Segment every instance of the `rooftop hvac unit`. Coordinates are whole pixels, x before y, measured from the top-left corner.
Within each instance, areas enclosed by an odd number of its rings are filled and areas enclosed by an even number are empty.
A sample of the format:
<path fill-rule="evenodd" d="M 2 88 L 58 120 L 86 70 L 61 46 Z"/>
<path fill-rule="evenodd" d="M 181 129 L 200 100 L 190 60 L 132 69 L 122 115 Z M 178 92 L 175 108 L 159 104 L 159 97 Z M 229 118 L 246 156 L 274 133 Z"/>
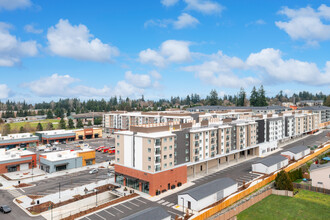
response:
<path fill-rule="evenodd" d="M 59 154 L 56 156 L 61 157 L 62 157 L 62 154 Z"/>

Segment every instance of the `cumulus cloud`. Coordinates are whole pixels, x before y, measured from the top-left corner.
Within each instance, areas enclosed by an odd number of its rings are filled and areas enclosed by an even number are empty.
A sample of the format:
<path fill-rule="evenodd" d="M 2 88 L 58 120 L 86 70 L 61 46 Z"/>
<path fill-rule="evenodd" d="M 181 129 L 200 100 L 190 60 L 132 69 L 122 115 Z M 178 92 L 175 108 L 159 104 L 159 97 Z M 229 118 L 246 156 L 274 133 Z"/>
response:
<path fill-rule="evenodd" d="M 4 99 L 8 98 L 11 91 L 7 85 L 5 84 L 0 84 L 0 99 Z"/>
<path fill-rule="evenodd" d="M 119 52 L 117 48 L 101 42 L 100 39 L 94 37 L 90 32 L 86 26 L 82 24 L 76 25 L 71 25 L 68 20 L 60 19 L 58 23 L 54 27 L 50 27 L 48 30 L 47 37 L 50 51 L 55 54 L 60 56 L 72 58 L 79 60 L 87 60 L 101 62 L 106 62 L 110 61 L 115 56 L 119 55 Z"/>
<path fill-rule="evenodd" d="M 44 30 L 35 28 L 35 25 L 33 24 L 28 24 L 24 26 L 24 30 L 29 33 L 37 34 L 41 34 L 43 31 Z"/>
<path fill-rule="evenodd" d="M 151 80 L 149 75 L 143 74 L 133 74 L 132 71 L 127 71 L 125 74 L 125 78 L 128 82 L 136 87 L 141 88 L 146 88 L 151 86 Z"/>
<path fill-rule="evenodd" d="M 115 87 L 114 90 L 114 94 L 118 96 L 128 97 L 131 96 L 137 97 L 143 94 L 145 90 L 141 88 L 139 88 L 125 81 L 119 81 Z"/>
<path fill-rule="evenodd" d="M 149 73 L 154 79 L 158 80 L 162 78 L 161 74 L 157 71 L 155 70 L 150 71 Z"/>
<path fill-rule="evenodd" d="M 164 6 L 169 7 L 174 5 L 180 0 L 161 0 L 161 2 Z"/>
<path fill-rule="evenodd" d="M 186 13 L 182 13 L 178 18 L 178 20 L 174 21 L 173 25 L 175 29 L 182 29 L 188 27 L 195 27 L 199 22 L 196 18 Z"/>
<path fill-rule="evenodd" d="M 224 7 L 218 3 L 213 1 L 205 0 L 183 0 L 185 1 L 187 5 L 186 10 L 193 10 L 204 13 L 205 14 L 209 14 L 220 13 L 223 11 Z"/>
<path fill-rule="evenodd" d="M 312 45 L 318 44 L 319 40 L 320 41 L 330 40 L 330 25 L 323 22 L 323 20 L 330 20 L 330 8 L 323 4 L 316 10 L 308 6 L 306 8 L 294 9 L 289 9 L 288 7 L 284 7 L 279 13 L 285 15 L 288 19 L 288 21 L 279 21 L 275 22 L 276 26 L 281 29 L 285 31 L 293 40 L 303 40 Z"/>
<path fill-rule="evenodd" d="M 325 85 L 330 83 L 330 61 L 326 62 L 326 67 L 324 71 L 320 71 L 315 63 L 306 62 L 293 59 L 289 59 L 285 60 L 282 58 L 282 54 L 280 50 L 276 50 L 272 48 L 262 49 L 260 52 L 250 54 L 246 61 L 247 65 L 254 69 L 260 70 L 264 74 L 273 80 L 280 82 L 295 82 L 310 85 Z"/>
<path fill-rule="evenodd" d="M 10 34 L 9 29 L 12 27 L 9 24 L 0 22 L 0 66 L 4 66 L 9 67 L 13 66 L 21 62 L 21 58 L 26 57 L 31 57 L 37 55 L 38 52 L 37 45 L 36 41 L 20 41 L 22 40 L 16 38 L 16 36 Z"/>
<path fill-rule="evenodd" d="M 8 10 L 23 9 L 31 6 L 32 4 L 30 0 L 0 0 L 0 10 L 3 9 Z"/>
<path fill-rule="evenodd" d="M 145 28 L 150 27 L 155 27 L 166 28 L 171 24 L 173 23 L 173 20 L 169 19 L 151 19 L 147 21 L 144 24 L 144 26 Z"/>
<path fill-rule="evenodd" d="M 163 67 L 167 65 L 169 63 L 180 63 L 185 62 L 191 60 L 191 54 L 189 48 L 190 43 L 186 41 L 168 40 L 164 42 L 160 46 L 159 50 L 153 50 L 149 48 L 146 50 L 141 51 L 139 54 L 139 58 L 140 62 L 145 63 L 150 63 L 154 65 L 159 67 Z"/>

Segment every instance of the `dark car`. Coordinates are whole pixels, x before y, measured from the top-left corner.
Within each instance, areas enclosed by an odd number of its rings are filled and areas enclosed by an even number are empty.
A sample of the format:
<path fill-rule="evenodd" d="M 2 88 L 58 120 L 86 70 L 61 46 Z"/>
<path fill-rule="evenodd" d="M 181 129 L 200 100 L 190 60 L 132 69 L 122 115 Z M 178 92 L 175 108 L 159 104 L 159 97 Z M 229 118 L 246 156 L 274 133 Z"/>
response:
<path fill-rule="evenodd" d="M 2 205 L 1 207 L 0 205 L 0 212 L 6 213 L 10 213 L 11 212 L 11 208 L 10 207 L 6 205 Z"/>

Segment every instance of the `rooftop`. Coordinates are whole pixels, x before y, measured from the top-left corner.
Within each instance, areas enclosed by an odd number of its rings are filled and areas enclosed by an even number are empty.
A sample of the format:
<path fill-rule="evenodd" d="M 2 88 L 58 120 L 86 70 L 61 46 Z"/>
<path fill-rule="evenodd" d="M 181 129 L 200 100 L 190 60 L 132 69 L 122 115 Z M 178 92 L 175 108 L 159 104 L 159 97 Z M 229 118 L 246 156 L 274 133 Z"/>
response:
<path fill-rule="evenodd" d="M 74 151 L 69 150 L 54 152 L 40 154 L 43 156 L 46 156 L 45 160 L 46 159 L 52 161 L 64 160 L 65 159 L 70 159 L 78 157 L 78 153 L 90 151 L 94 151 L 93 149 L 85 148 L 85 149 Z"/>
<path fill-rule="evenodd" d="M 4 161 L 8 160 L 17 159 L 21 158 L 21 156 L 31 155 L 35 154 L 34 152 L 26 150 L 20 150 L 14 149 L 8 150 L 4 149 L 0 149 L 0 161 Z"/>
<path fill-rule="evenodd" d="M 237 182 L 230 178 L 229 178 L 225 177 L 227 178 L 223 178 L 217 179 L 215 180 L 199 186 L 186 191 L 178 194 L 181 195 L 188 194 L 196 200 L 200 200 L 208 196 L 225 189 L 236 184 L 237 184 Z"/>
<path fill-rule="evenodd" d="M 259 163 L 263 164 L 268 167 L 276 164 L 282 161 L 287 160 L 289 160 L 285 157 L 280 155 L 278 155 L 269 157 L 266 158 L 256 162 L 255 164 Z"/>
<path fill-rule="evenodd" d="M 295 154 L 305 151 L 307 149 L 309 149 L 305 146 L 301 146 L 303 145 L 299 146 L 296 146 L 288 149 L 285 151 L 289 151 Z"/>
<path fill-rule="evenodd" d="M 330 167 L 330 162 L 323 164 L 312 164 L 310 167 L 310 171 L 315 171 L 313 170 L 321 169 L 326 167 Z"/>

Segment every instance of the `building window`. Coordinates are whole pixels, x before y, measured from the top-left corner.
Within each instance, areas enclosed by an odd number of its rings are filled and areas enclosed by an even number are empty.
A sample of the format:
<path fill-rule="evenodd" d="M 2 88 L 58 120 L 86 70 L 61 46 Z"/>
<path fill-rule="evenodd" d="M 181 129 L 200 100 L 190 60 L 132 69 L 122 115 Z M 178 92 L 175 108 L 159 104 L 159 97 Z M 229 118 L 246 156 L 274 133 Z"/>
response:
<path fill-rule="evenodd" d="M 164 160 L 167 159 L 167 155 L 164 155 Z"/>
<path fill-rule="evenodd" d="M 165 169 L 167 167 L 167 163 L 165 163 L 164 166 Z"/>
<path fill-rule="evenodd" d="M 117 162 L 119 162 L 119 160 L 121 159 L 117 158 Z"/>
<path fill-rule="evenodd" d="M 119 143 L 117 143 L 118 148 L 119 147 Z"/>
<path fill-rule="evenodd" d="M 171 137 L 168 139 L 171 141 L 174 139 Z"/>
<path fill-rule="evenodd" d="M 169 148 L 169 150 L 172 150 L 172 145 L 170 145 Z"/>
<path fill-rule="evenodd" d="M 151 170 L 151 166 L 148 166 L 148 170 Z"/>
<path fill-rule="evenodd" d="M 118 149 L 117 151 L 118 155 L 120 152 Z"/>
<path fill-rule="evenodd" d="M 169 158 L 172 158 L 172 154 L 169 154 Z"/>
<path fill-rule="evenodd" d="M 185 152 L 187 155 L 189 153 L 189 149 L 186 149 Z"/>
<path fill-rule="evenodd" d="M 151 140 L 149 138 L 148 140 L 148 144 L 151 144 Z"/>
<path fill-rule="evenodd" d="M 117 139 L 121 138 L 119 137 L 121 136 L 117 135 Z"/>
<path fill-rule="evenodd" d="M 168 150 L 167 149 L 166 145 L 164 148 L 164 151 Z"/>
<path fill-rule="evenodd" d="M 148 148 L 148 152 L 151 153 L 151 148 Z"/>
<path fill-rule="evenodd" d="M 185 138 L 189 138 L 189 134 L 185 134 Z"/>
<path fill-rule="evenodd" d="M 170 162 L 169 164 L 170 168 L 172 166 L 172 162 Z"/>
<path fill-rule="evenodd" d="M 148 161 L 151 161 L 151 157 L 148 157 Z"/>
<path fill-rule="evenodd" d="M 167 138 L 164 138 L 164 142 L 167 142 Z"/>
<path fill-rule="evenodd" d="M 187 163 L 189 161 L 189 157 L 186 157 L 185 160 Z"/>

